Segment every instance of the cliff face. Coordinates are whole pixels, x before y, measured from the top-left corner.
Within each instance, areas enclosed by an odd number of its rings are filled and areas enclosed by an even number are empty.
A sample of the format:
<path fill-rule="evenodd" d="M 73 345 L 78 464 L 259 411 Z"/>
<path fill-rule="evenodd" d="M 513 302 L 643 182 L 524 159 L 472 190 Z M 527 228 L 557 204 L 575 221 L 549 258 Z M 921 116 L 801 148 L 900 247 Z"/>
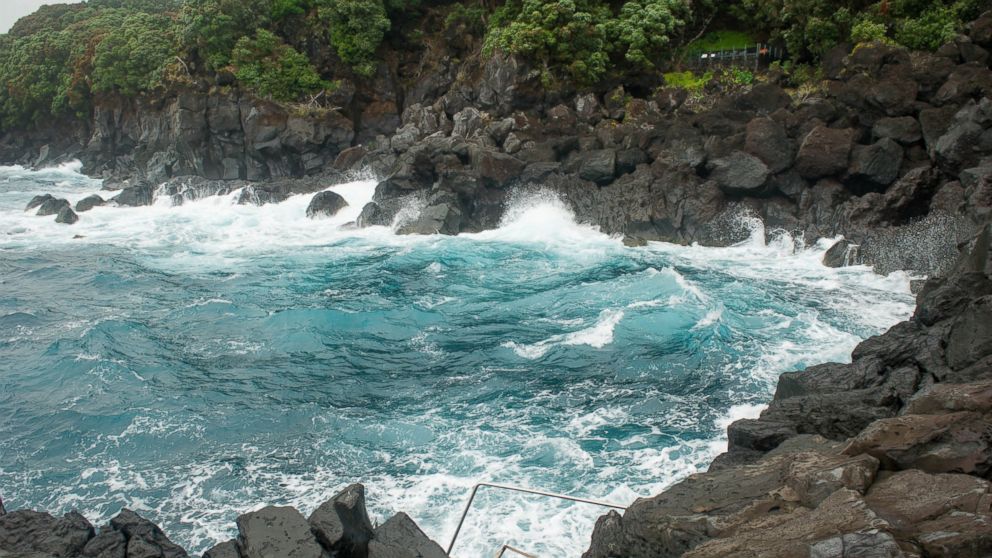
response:
<path fill-rule="evenodd" d="M 639 96 L 621 86 L 610 92 L 545 91 L 537 73 L 515 58 L 496 56 L 482 63 L 477 45 L 388 57 L 373 79 L 361 83 L 344 80 L 332 100 L 338 109 L 293 109 L 248 97 L 231 87 L 191 85 L 157 99 L 101 99 L 90 120 L 64 123 L 51 129 L 9 134 L 0 143 L 0 156 L 32 164 L 78 156 L 87 173 L 107 178 L 107 189 L 127 188 L 115 201 L 123 205 L 150 203 L 156 193 L 206 195 L 251 185 L 265 195 L 245 195 L 245 203 L 277 201 L 286 193 L 312 192 L 348 171 L 371 170 L 383 180 L 359 224 L 391 224 L 401 207 L 413 203 L 425 207 L 418 218 L 400 225 L 400 232 L 454 234 L 496 227 L 512 189 L 546 189 L 562 195 L 581 219 L 636 243 L 651 240 L 726 246 L 751 234 L 742 216 L 759 217 L 769 231 L 782 230 L 810 240 L 842 234 L 859 247 L 854 261 L 872 262 L 882 272 L 905 268 L 932 275 L 948 271 L 958 243 L 969 236 L 992 205 L 992 72 L 989 68 L 991 14 L 971 25 L 971 34 L 931 55 L 884 45 L 862 45 L 850 52 L 841 47 L 827 57 L 823 87 L 791 96 L 772 82 L 729 93 L 716 83 L 703 99 L 692 99 L 683 91 L 664 88 Z"/>

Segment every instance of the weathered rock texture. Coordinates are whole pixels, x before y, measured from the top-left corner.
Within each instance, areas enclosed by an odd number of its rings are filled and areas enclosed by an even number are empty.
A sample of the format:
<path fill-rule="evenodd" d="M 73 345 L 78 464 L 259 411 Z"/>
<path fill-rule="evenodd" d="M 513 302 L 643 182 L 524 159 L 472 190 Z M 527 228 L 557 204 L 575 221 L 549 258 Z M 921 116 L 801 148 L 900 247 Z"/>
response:
<path fill-rule="evenodd" d="M 639 500 L 622 515 L 612 513 L 599 519 L 586 558 L 690 557 L 759 556 L 766 557 L 931 556 L 980 557 L 992 555 L 992 352 L 992 224 L 988 224 L 968 244 L 949 276 L 928 281 L 919 295 L 915 317 L 856 347 L 851 365 L 828 364 L 781 376 L 774 399 L 759 419 L 737 421 L 728 428 L 730 450 L 715 461 L 708 472 L 694 475 L 655 497 Z"/>
<path fill-rule="evenodd" d="M 496 227 L 515 191 L 544 190 L 558 194 L 581 220 L 636 243 L 653 240 L 723 246 L 746 239 L 758 217 L 770 234 L 780 230 L 809 241 L 841 234 L 860 248 L 851 263 L 871 262 L 881 273 L 903 268 L 932 275 L 949 271 L 958 244 L 970 235 L 992 206 L 992 69 L 985 63 L 961 56 L 961 43 L 985 50 L 988 14 L 964 37 L 936 54 L 912 53 L 889 45 L 861 45 L 850 53 L 839 52 L 820 93 L 794 99 L 774 83 L 760 83 L 739 94 L 713 93 L 703 105 L 687 103 L 684 92 L 664 88 L 649 93 L 636 88 L 580 92 L 542 88 L 539 73 L 517 58 L 498 55 L 480 62 L 478 40 L 449 41 L 446 49 L 395 54 L 399 58 L 382 63 L 371 79 L 344 79 L 334 101 L 339 106 L 305 113 L 251 97 L 236 89 L 200 84 L 170 91 L 157 99 L 100 99 L 89 120 L 0 136 L 0 159 L 42 164 L 69 157 L 81 158 L 86 173 L 106 178 L 106 189 L 122 189 L 107 204 L 121 206 L 145 205 L 166 194 L 175 201 L 241 190 L 241 203 L 275 203 L 292 194 L 320 192 L 349 172 L 370 171 L 381 178 L 373 203 L 363 211 L 359 225 L 396 225 L 402 234 L 454 234 Z M 59 214 L 58 200 L 47 200 L 46 214 Z"/>
<path fill-rule="evenodd" d="M 237 518 L 238 538 L 217 545 L 206 552 L 203 558 L 443 558 L 445 554 L 438 544 L 428 538 L 407 515 L 400 513 L 374 529 L 365 509 L 365 488 L 357 483 L 349 487 L 321 506 L 307 520 L 295 508 L 269 506 Z M 19 509 L 5 514 L 0 502 L 0 557 L 9 558 L 187 558 L 187 552 L 175 544 L 153 523 L 126 509 L 98 531 L 80 514 L 73 512 L 59 518 L 40 512 Z"/>

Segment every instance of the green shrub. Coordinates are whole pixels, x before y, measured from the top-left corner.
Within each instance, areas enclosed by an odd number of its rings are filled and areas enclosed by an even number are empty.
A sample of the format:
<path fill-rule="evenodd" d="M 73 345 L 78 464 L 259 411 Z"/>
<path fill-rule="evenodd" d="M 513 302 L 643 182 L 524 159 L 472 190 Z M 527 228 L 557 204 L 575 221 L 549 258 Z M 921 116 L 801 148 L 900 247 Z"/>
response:
<path fill-rule="evenodd" d="M 853 26 L 851 32 L 851 40 L 855 43 L 882 42 L 887 41 L 887 30 L 885 24 L 881 23 L 877 23 L 867 18 L 861 18 Z"/>
<path fill-rule="evenodd" d="M 751 71 L 740 68 L 731 68 L 727 74 L 730 83 L 736 85 L 748 86 L 753 84 L 755 80 L 755 75 Z"/>
<path fill-rule="evenodd" d="M 686 24 L 685 20 L 689 15 L 689 6 L 681 0 L 629 0 L 623 4 L 617 17 L 609 19 L 604 25 L 610 42 L 610 50 L 619 54 L 636 68 L 649 69 L 654 67 L 654 61 L 659 60 L 669 47 L 672 41 L 671 37 Z"/>
<path fill-rule="evenodd" d="M 684 89 L 693 92 L 701 92 L 704 88 L 713 78 L 712 72 L 707 72 L 698 76 L 691 71 L 686 71 L 682 72 L 670 72 L 664 74 L 665 83 L 669 87 Z"/>
<path fill-rule="evenodd" d="M 359 74 L 369 76 L 374 73 L 376 65 L 375 54 L 391 24 L 386 12 L 386 8 L 381 0 L 321 0 L 319 10 L 320 17 L 329 27 L 330 42 L 342 60 L 351 66 Z"/>
<path fill-rule="evenodd" d="M 93 62 L 92 79 L 94 92 L 116 90 L 130 96 L 153 88 L 161 84 L 163 68 L 176 54 L 173 36 L 173 22 L 171 18 L 143 13 L 138 13 L 124 18 L 122 25 L 112 30 L 95 48 Z"/>
<path fill-rule="evenodd" d="M 271 8 L 269 0 L 186 0 L 181 13 L 181 41 L 185 50 L 195 55 L 205 62 L 208 69 L 216 71 L 225 67 L 230 63 L 232 50 L 239 39 L 254 33 L 256 29 L 264 28 L 268 25 Z"/>
<path fill-rule="evenodd" d="M 919 17 L 906 19 L 897 28 L 895 36 L 896 41 L 909 48 L 919 50 L 935 50 L 955 37 L 961 24 L 955 11 L 951 8 L 939 7 L 924 12 Z"/>
<path fill-rule="evenodd" d="M 331 85 L 321 79 L 307 57 L 281 41 L 277 36 L 266 30 L 258 30 L 254 37 L 244 37 L 238 41 L 232 53 L 232 63 L 237 79 L 260 96 L 269 97 L 279 101 L 298 101 L 303 95 L 315 93 Z"/>

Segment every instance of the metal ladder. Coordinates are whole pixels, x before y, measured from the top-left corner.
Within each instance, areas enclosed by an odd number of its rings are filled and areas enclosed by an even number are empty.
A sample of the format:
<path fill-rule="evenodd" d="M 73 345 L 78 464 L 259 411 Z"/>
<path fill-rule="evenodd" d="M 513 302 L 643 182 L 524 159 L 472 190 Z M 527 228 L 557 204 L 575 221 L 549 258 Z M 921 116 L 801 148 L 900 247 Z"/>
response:
<path fill-rule="evenodd" d="M 471 507 L 480 488 L 486 487 L 490 488 L 534 495 L 615 509 L 625 511 L 628 507 L 610 503 L 531 489 L 490 483 L 478 483 L 473 488 L 469 499 L 463 512 L 451 541 L 445 553 L 450 557 Z M 521 551 L 505 543 L 495 558 L 501 558 L 509 551 L 528 558 L 536 558 L 536 556 Z"/>

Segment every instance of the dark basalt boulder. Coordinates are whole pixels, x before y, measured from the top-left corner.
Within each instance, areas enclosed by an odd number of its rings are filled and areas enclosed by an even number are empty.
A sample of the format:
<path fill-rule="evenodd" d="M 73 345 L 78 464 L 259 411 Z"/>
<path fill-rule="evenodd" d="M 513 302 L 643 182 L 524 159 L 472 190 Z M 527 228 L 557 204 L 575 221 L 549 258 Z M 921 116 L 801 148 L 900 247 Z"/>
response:
<path fill-rule="evenodd" d="M 27 510 L 18 510 L 0 516 L 0 555 L 10 553 L 16 556 L 20 554 L 26 555 L 59 556 L 67 557 L 79 555 L 88 542 L 94 535 L 94 528 L 84 517 L 73 511 L 60 518 L 56 518 L 46 513 Z"/>
<path fill-rule="evenodd" d="M 374 537 L 368 546 L 368 558 L 448 558 L 442 547 L 425 535 L 411 518 L 404 513 L 398 513 L 374 530 Z"/>
<path fill-rule="evenodd" d="M 364 486 L 355 484 L 348 487 L 315 510 L 308 519 L 311 529 L 322 546 L 341 558 L 365 558 L 368 551 L 368 544 L 373 536 L 373 527 L 366 511 Z"/>
<path fill-rule="evenodd" d="M 245 558 L 322 558 L 324 553 L 311 530 L 310 525 L 301 513 L 294 508 L 269 506 L 258 511 L 242 515 L 237 518 L 241 555 Z"/>
<path fill-rule="evenodd" d="M 57 215 L 64 209 L 71 209 L 70 203 L 64 199 L 57 199 L 53 198 L 44 201 L 39 207 L 36 213 L 39 216 L 44 216 Z"/>
<path fill-rule="evenodd" d="M 824 255 L 822 262 L 826 267 L 837 268 L 850 266 L 859 264 L 859 245 L 847 240 L 841 240 L 833 245 Z"/>
<path fill-rule="evenodd" d="M 333 216 L 349 205 L 343 197 L 336 193 L 331 191 L 325 191 L 317 194 L 313 197 L 306 211 L 307 218 L 329 217 Z"/>
<path fill-rule="evenodd" d="M 883 118 L 877 121 L 872 129 L 872 135 L 875 140 L 887 138 L 894 140 L 904 145 L 909 145 L 917 142 L 922 139 L 922 134 L 919 122 L 914 118 L 910 116 L 905 116 L 901 117 Z"/>
<path fill-rule="evenodd" d="M 582 158 L 582 162 L 578 174 L 581 179 L 590 181 L 600 185 L 606 185 L 613 181 L 616 175 L 616 168 L 617 154 L 615 150 L 609 149 L 603 149 L 583 153 Z"/>
<path fill-rule="evenodd" d="M 127 540 L 127 556 L 142 556 L 150 558 L 187 558 L 187 553 L 180 547 L 172 542 L 158 526 L 128 509 L 124 509 L 110 521 L 110 526 L 113 530 L 121 532 Z"/>
<path fill-rule="evenodd" d="M 216 545 L 204 553 L 203 558 L 242 558 L 239 546 L 236 540 L 229 540 Z"/>
<path fill-rule="evenodd" d="M 46 194 L 33 197 L 26 206 L 24 211 L 29 211 L 33 209 L 38 208 L 47 202 L 56 201 L 56 198 L 50 194 Z"/>
<path fill-rule="evenodd" d="M 992 296 L 985 296 L 973 301 L 956 317 L 948 336 L 946 352 L 948 365 L 955 370 L 961 370 L 977 362 L 986 355 L 992 354 L 992 300 Z"/>
<path fill-rule="evenodd" d="M 90 210 L 95 207 L 102 206 L 106 203 L 104 199 L 98 195 L 94 194 L 83 199 L 76 203 L 75 212 L 85 212 Z"/>
<path fill-rule="evenodd" d="M 92 539 L 88 542 L 83 550 L 83 556 L 87 558 L 126 558 L 128 542 L 124 534 L 109 527 L 105 527 Z"/>
<path fill-rule="evenodd" d="M 758 196 L 766 193 L 766 186 L 771 171 L 759 158 L 741 151 L 734 151 L 728 156 L 709 162 L 710 174 L 709 178 L 717 183 L 722 191 L 730 195 L 743 195 Z"/>
<path fill-rule="evenodd" d="M 79 219 L 78 215 L 69 207 L 63 207 L 59 212 L 56 218 L 56 223 L 65 224 L 71 225 L 77 223 Z"/>
<path fill-rule="evenodd" d="M 903 157 L 903 149 L 893 140 L 885 138 L 870 146 L 859 145 L 855 146 L 852 151 L 850 165 L 848 170 L 849 178 L 848 186 L 855 191 L 862 193 L 869 191 L 884 191 L 885 187 L 895 181 L 898 176 Z"/>
<path fill-rule="evenodd" d="M 112 198 L 109 201 L 120 207 L 137 207 L 153 205 L 154 197 L 155 188 L 150 185 L 146 185 L 142 184 L 128 187 Z"/>
<path fill-rule="evenodd" d="M 816 179 L 839 174 L 848 168 L 849 158 L 853 145 L 851 129 L 833 129 L 822 126 L 818 126 L 809 132 L 803 140 L 796 157 L 795 168 L 804 179 Z"/>
<path fill-rule="evenodd" d="M 526 163 L 510 155 L 485 148 L 472 148 L 470 152 L 470 162 L 477 175 L 487 186 L 499 188 L 503 187 L 520 177 L 525 167 Z"/>
<path fill-rule="evenodd" d="M 790 139 L 784 126 L 771 118 L 764 117 L 751 120 L 747 126 L 745 145 L 745 150 L 760 159 L 767 165 L 770 172 L 774 174 L 784 171 L 792 166 L 795 156 L 795 147 Z"/>

